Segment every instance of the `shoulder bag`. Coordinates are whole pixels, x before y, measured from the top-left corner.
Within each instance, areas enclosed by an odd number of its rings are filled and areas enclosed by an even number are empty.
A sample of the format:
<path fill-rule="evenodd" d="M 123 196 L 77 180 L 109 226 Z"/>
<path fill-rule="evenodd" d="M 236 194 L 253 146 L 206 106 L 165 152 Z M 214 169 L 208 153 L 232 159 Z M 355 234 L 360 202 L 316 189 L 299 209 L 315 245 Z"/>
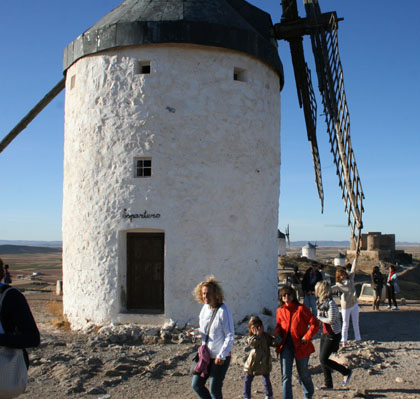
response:
<path fill-rule="evenodd" d="M 209 351 L 207 345 L 209 337 L 210 328 L 218 310 L 221 307 L 217 307 L 213 312 L 205 333 L 206 335 L 206 339 L 204 345 L 202 345 L 194 352 L 190 356 L 190 370 L 191 374 L 201 374 L 203 377 L 207 372 L 207 368 L 210 361 L 210 356 Z"/>
<path fill-rule="evenodd" d="M 22 349 L 0 346 L 0 399 L 8 399 L 17 397 L 25 391 L 27 383 L 27 369 Z M 9 290 L 16 289 L 12 287 L 8 287 L 0 296 L 0 315 L 2 308 L 3 300 Z"/>

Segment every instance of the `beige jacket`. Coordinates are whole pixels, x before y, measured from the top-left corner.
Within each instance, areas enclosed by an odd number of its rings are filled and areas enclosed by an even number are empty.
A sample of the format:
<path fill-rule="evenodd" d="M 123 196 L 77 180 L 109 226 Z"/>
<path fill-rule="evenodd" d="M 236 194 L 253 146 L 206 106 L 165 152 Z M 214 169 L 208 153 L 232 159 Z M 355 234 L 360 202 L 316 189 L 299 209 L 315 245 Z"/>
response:
<path fill-rule="evenodd" d="M 357 261 L 356 258 L 353 262 L 352 267 L 350 273 L 348 273 L 349 279 L 344 282 L 339 282 L 335 285 L 331 287 L 332 293 L 340 293 L 340 304 L 342 309 L 350 309 L 358 303 L 355 285 L 354 283 Z"/>
<path fill-rule="evenodd" d="M 268 334 L 264 332 L 261 336 L 253 335 L 248 338 L 248 343 L 251 348 L 251 351 L 244 365 L 244 371 L 251 375 L 260 375 L 269 374 L 272 369 L 272 361 L 270 349 L 270 346 L 275 346 L 273 337 Z"/>

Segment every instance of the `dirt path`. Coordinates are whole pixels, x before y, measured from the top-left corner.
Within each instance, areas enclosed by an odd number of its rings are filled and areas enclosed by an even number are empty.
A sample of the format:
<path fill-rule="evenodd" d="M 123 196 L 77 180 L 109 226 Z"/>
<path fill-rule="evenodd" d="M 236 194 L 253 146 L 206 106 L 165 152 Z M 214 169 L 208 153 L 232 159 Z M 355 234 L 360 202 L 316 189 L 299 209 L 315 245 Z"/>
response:
<path fill-rule="evenodd" d="M 193 351 L 193 343 L 180 339 L 178 344 L 134 344 L 130 338 L 126 341 L 112 337 L 102 338 L 96 333 L 86 335 L 53 330 L 50 323 L 53 317 L 45 311 L 45 305 L 51 299 L 56 299 L 55 294 L 27 294 L 29 302 L 42 333 L 43 343 L 40 348 L 31 351 L 32 366 L 30 370 L 30 382 L 27 392 L 21 398 L 79 398 L 124 399 L 138 398 L 143 399 L 197 399 L 190 388 L 191 378 L 187 371 L 186 357 Z M 341 376 L 334 372 L 335 391 L 316 392 L 315 398 L 345 398 L 364 397 L 371 398 L 420 399 L 420 302 L 411 301 L 405 306 L 401 306 L 401 311 L 387 311 L 373 312 L 368 305 L 361 305 L 360 323 L 363 342 L 359 347 L 353 346 L 338 354 L 339 360 L 347 363 L 355 369 L 349 388 L 341 389 Z M 246 353 L 245 338 L 238 336 L 235 341 L 231 367 L 228 372 L 223 390 L 225 399 L 241 398 L 243 383 L 242 363 Z M 275 398 L 281 398 L 281 376 L 280 363 L 275 359 L 271 376 Z M 310 357 L 310 367 L 315 385 L 321 385 L 323 381 L 317 353 Z M 253 386 L 253 398 L 264 398 L 264 394 L 261 379 L 256 377 Z M 294 382 L 294 397 L 298 399 L 304 397 L 295 377 Z M 314 340 L 315 348 L 319 348 L 319 337 Z"/>

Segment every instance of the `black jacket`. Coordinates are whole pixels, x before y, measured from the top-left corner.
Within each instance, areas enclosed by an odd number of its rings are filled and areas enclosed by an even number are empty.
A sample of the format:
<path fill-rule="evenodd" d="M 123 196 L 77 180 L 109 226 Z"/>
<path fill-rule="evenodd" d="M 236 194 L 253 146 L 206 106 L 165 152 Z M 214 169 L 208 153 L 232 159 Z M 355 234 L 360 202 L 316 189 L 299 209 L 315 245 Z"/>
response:
<path fill-rule="evenodd" d="M 383 275 L 378 271 L 376 271 L 371 274 L 371 278 L 372 288 L 375 289 L 382 289 L 384 281 L 383 279 Z"/>
<path fill-rule="evenodd" d="M 313 270 L 311 266 L 305 273 L 303 278 L 302 281 L 302 289 L 304 293 L 308 292 L 312 292 L 315 291 L 315 286 L 317 282 L 322 280 L 323 278 L 321 272 L 318 270 L 315 271 L 315 278 L 313 282 L 311 284 L 311 276 L 313 272 Z"/>
<path fill-rule="evenodd" d="M 0 320 L 5 333 L 0 335 L 0 346 L 25 349 L 30 347 L 37 347 L 40 343 L 40 334 L 25 297 L 18 289 L 12 289 L 7 292 L 5 297 L 4 297 L 0 314 Z M 6 289 L 10 287 L 9 285 L 0 286 L 0 293 L 2 294 Z M 24 350 L 26 362 L 28 366 L 28 358 L 25 350 Z"/>

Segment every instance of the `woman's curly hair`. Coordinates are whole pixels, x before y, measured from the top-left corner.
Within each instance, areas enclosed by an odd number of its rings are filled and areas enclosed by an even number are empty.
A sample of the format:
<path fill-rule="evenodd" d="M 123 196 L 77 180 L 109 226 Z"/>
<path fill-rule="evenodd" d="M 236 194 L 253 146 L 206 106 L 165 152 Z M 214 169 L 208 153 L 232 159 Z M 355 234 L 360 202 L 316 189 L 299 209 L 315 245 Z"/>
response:
<path fill-rule="evenodd" d="M 224 296 L 223 291 L 220 284 L 215 278 L 214 276 L 209 276 L 206 281 L 201 282 L 197 285 L 193 291 L 193 295 L 195 296 L 196 301 L 200 303 L 204 303 L 202 299 L 202 289 L 205 287 L 210 288 L 216 299 L 216 305 L 219 306 L 223 304 L 224 300 Z"/>
<path fill-rule="evenodd" d="M 349 277 L 348 273 L 346 272 L 345 268 L 341 267 L 337 269 L 336 274 L 336 282 L 340 282 L 344 280 L 347 280 Z"/>

